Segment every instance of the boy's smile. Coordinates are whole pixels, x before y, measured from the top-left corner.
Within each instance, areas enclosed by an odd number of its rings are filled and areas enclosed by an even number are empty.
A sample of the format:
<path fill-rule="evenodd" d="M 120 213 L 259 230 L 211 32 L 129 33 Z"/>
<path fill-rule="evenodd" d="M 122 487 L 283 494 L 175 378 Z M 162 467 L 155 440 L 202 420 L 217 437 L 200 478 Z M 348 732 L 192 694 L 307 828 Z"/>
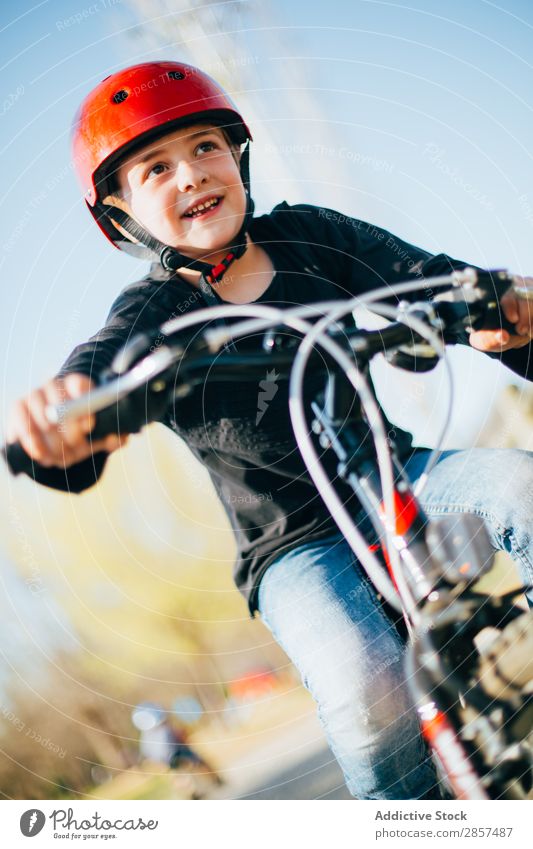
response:
<path fill-rule="evenodd" d="M 191 258 L 206 258 L 213 264 L 224 256 L 241 226 L 246 207 L 246 197 L 238 165 L 238 147 L 230 145 L 223 131 L 217 127 L 197 124 L 171 132 L 126 159 L 118 169 L 117 177 L 122 199 L 127 204 L 134 218 L 159 240 L 176 248 Z"/>
<path fill-rule="evenodd" d="M 215 195 L 200 199 L 195 203 L 190 205 L 183 217 L 192 218 L 204 217 L 223 202 L 223 197 Z"/>

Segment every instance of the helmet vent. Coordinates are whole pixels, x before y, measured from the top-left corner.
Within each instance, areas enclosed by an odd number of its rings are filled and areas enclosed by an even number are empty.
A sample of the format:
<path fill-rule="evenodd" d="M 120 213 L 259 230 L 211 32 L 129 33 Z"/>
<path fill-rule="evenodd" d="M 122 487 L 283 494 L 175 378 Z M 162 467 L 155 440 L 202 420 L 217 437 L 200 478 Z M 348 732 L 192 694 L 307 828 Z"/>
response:
<path fill-rule="evenodd" d="M 121 103 L 127 99 L 130 93 L 124 89 L 120 89 L 120 90 L 114 93 L 112 97 L 112 101 L 117 104 Z"/>
<path fill-rule="evenodd" d="M 185 78 L 185 74 L 179 71 L 169 71 L 168 74 L 168 78 L 174 80 L 181 80 Z"/>

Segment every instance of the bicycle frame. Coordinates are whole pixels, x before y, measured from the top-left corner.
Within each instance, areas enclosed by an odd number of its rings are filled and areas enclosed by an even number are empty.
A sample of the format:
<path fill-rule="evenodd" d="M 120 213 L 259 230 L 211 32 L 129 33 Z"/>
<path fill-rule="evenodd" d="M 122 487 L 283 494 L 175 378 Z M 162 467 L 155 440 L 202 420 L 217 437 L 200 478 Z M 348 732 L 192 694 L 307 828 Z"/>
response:
<path fill-rule="evenodd" d="M 379 548 L 399 596 L 411 641 L 407 648 L 405 664 L 406 679 L 419 714 L 422 733 L 435 755 L 447 782 L 458 799 L 485 800 L 499 794 L 501 783 L 511 785 L 505 790 L 507 798 L 523 798 L 512 782 L 520 782 L 529 767 L 524 757 L 507 758 L 508 741 L 496 739 L 498 727 L 491 728 L 493 755 L 489 763 L 464 728 L 475 720 L 486 722 L 495 700 L 478 686 L 468 686 L 469 679 L 476 679 L 479 657 L 474 638 L 487 626 L 499 628 L 523 612 L 512 603 L 513 594 L 503 602 L 478 594 L 471 585 L 492 568 L 494 556 L 482 520 L 472 516 L 453 516 L 430 521 L 419 504 L 396 451 L 392 457 L 395 473 L 394 496 L 395 523 L 392 534 L 388 533 L 379 470 L 368 442 L 368 428 L 360 407 L 339 383 L 339 376 L 328 374 L 323 403 L 312 403 L 314 417 L 312 427 L 323 448 L 334 451 L 338 459 L 338 477 L 351 487 L 373 524 L 380 545 L 369 543 L 372 550 Z M 399 570 L 394 568 L 389 553 L 391 539 L 399 555 Z M 502 701 L 500 710 L 508 708 Z"/>

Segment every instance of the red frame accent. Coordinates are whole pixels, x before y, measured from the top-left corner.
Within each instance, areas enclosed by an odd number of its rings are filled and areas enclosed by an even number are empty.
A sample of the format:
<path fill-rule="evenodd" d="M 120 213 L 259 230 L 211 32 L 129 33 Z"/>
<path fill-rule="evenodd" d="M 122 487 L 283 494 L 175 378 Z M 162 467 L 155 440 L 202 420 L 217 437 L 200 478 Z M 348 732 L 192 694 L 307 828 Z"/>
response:
<path fill-rule="evenodd" d="M 422 720 L 421 725 L 422 734 L 439 756 L 442 761 L 455 794 L 459 799 L 470 800 L 473 792 L 479 794 L 480 783 L 477 776 L 454 730 L 443 712 L 438 711 L 432 719 Z M 485 799 L 489 798 L 485 793 Z"/>
<path fill-rule="evenodd" d="M 411 492 L 401 493 L 395 489 L 394 492 L 395 525 L 395 533 L 399 536 L 403 536 L 407 533 L 414 523 L 419 514 L 417 502 Z M 398 589 L 393 573 L 388 553 L 385 546 L 381 546 L 384 559 L 396 590 Z M 383 502 L 379 510 L 381 519 L 385 522 L 385 510 Z M 373 546 L 369 550 L 376 550 Z"/>
<path fill-rule="evenodd" d="M 401 493 L 397 490 L 394 490 L 394 505 L 396 521 L 395 531 L 397 535 L 404 536 L 411 527 L 418 515 L 418 508 L 416 500 L 411 492 Z M 381 519 L 385 520 L 385 509 L 382 503 L 380 510 Z"/>

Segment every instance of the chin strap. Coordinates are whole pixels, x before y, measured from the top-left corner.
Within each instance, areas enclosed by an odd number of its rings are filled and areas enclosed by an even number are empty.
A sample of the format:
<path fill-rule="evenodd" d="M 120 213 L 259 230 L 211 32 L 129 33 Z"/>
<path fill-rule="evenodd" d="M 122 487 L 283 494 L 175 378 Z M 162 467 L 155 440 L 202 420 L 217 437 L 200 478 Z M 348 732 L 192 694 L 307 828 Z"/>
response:
<path fill-rule="evenodd" d="M 210 285 L 221 280 L 232 263 L 246 252 L 247 247 L 246 236 L 254 211 L 254 203 L 250 194 L 249 155 L 249 142 L 248 140 L 241 155 L 240 166 L 241 177 L 246 194 L 246 208 L 243 223 L 236 237 L 231 251 L 216 265 L 193 259 L 181 253 L 177 249 L 165 244 L 157 239 L 122 209 L 97 201 L 95 208 L 98 218 L 112 219 L 134 239 L 154 253 L 158 258 L 163 268 L 168 271 L 176 271 L 184 267 L 201 272 L 202 276 L 200 285 L 203 291 L 202 283 Z"/>

